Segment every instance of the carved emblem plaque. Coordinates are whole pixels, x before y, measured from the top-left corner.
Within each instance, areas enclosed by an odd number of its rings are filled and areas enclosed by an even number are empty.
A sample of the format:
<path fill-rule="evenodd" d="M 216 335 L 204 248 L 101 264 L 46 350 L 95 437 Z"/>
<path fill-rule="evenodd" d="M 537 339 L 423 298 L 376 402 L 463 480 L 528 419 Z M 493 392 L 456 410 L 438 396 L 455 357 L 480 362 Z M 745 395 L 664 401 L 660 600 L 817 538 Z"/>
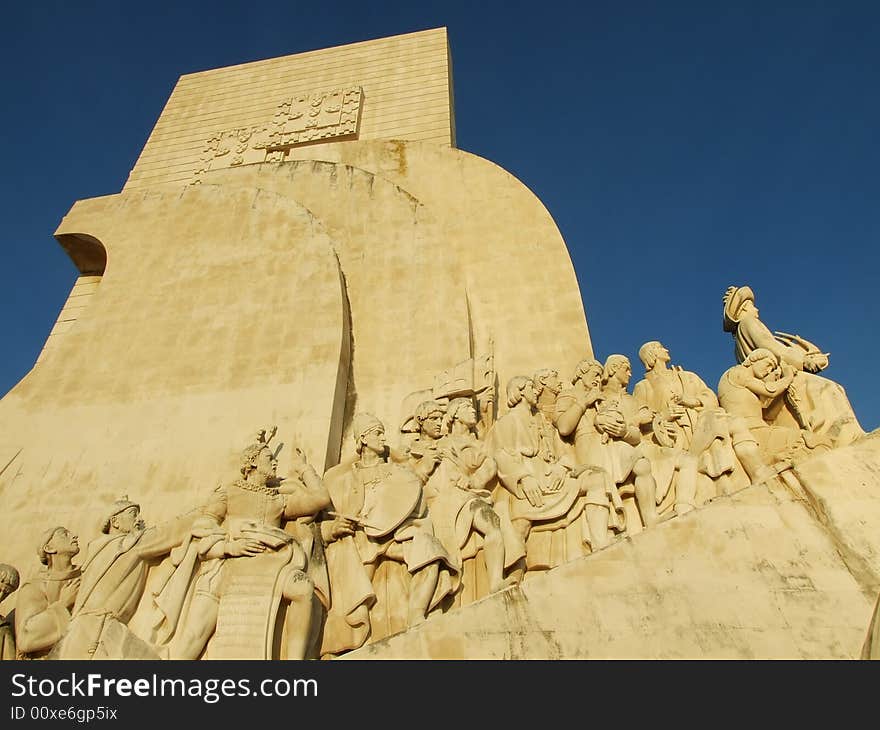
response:
<path fill-rule="evenodd" d="M 261 125 L 219 131 L 207 140 L 198 166 L 194 173 L 194 183 L 201 182 L 201 175 L 208 170 L 232 167 L 240 165 L 284 160 L 287 150 L 298 145 L 326 141 L 336 141 L 357 136 L 363 95 L 361 86 L 348 87 L 297 95 L 281 101 L 272 121 Z"/>

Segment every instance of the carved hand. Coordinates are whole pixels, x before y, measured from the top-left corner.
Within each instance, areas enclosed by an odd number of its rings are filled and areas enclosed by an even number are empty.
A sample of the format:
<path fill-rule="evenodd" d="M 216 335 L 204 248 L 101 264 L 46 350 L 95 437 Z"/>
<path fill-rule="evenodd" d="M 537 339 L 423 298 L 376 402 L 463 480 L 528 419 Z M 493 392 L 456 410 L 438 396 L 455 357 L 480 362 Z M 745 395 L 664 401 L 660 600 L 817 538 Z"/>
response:
<path fill-rule="evenodd" d="M 526 497 L 532 506 L 537 507 L 543 506 L 543 500 L 540 488 L 534 477 L 526 476 L 521 480 L 521 484 Z"/>
<path fill-rule="evenodd" d="M 296 475 L 301 477 L 309 465 L 304 452 L 299 447 L 293 446 L 291 466 Z"/>
<path fill-rule="evenodd" d="M 588 407 L 589 406 L 594 404 L 600 398 L 602 393 L 601 388 L 593 388 L 588 391 L 585 398 L 584 405 Z"/>
<path fill-rule="evenodd" d="M 804 370 L 811 373 L 818 373 L 829 365 L 829 359 L 826 353 L 816 352 L 805 353 L 803 360 L 804 364 Z"/>
<path fill-rule="evenodd" d="M 321 526 L 322 536 L 326 543 L 331 543 L 343 537 L 353 535 L 355 531 L 356 525 L 350 520 L 339 515 L 332 520 L 323 522 Z"/>
<path fill-rule="evenodd" d="M 623 415 L 616 411 L 607 411 L 597 415 L 596 423 L 600 430 L 605 432 L 616 438 L 621 438 L 626 435 L 627 428 Z"/>
<path fill-rule="evenodd" d="M 232 539 L 226 543 L 225 550 L 226 555 L 231 557 L 254 556 L 265 551 L 266 546 L 256 540 L 246 538 Z"/>
<path fill-rule="evenodd" d="M 557 492 L 561 490 L 564 484 L 566 477 L 562 476 L 554 479 L 548 487 L 546 488 L 545 493 L 551 494 Z"/>
<path fill-rule="evenodd" d="M 671 418 L 676 419 L 683 418 L 686 414 L 686 407 L 694 407 L 685 401 L 684 398 L 677 393 L 673 393 L 669 397 L 667 404 L 667 410 Z"/>
<path fill-rule="evenodd" d="M 665 420 L 659 422 L 655 421 L 655 431 L 658 440 L 661 445 L 670 447 L 675 446 L 678 433 L 673 420 Z"/>
<path fill-rule="evenodd" d="M 442 455 L 438 447 L 433 444 L 427 444 L 423 446 L 423 460 L 437 463 L 442 459 Z"/>

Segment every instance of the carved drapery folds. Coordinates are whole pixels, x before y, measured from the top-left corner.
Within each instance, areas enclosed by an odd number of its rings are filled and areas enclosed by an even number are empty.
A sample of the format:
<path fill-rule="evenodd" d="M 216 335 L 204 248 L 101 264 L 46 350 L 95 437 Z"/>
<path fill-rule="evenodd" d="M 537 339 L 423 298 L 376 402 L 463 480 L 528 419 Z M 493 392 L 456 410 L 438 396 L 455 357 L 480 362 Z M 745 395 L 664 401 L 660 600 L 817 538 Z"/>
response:
<path fill-rule="evenodd" d="M 184 514 L 155 527 L 142 524 L 139 504 L 124 497 L 110 505 L 79 566 L 77 537 L 63 526 L 50 527 L 35 546 L 42 568 L 19 591 L 15 622 L 0 619 L 2 658 L 332 658 L 528 579 L 534 575 L 696 510 L 710 501 L 774 478 L 810 454 L 849 444 L 863 434 L 841 387 L 810 372 L 827 366 L 828 355 L 798 336 L 771 333 L 759 320 L 750 288 L 730 288 L 724 298 L 724 327 L 737 338 L 738 363 L 722 374 L 716 395 L 697 374 L 670 365 L 670 353 L 660 341 L 646 342 L 637 352 L 646 372 L 629 393 L 632 365 L 623 354 L 581 361 L 563 378 L 552 368 L 510 378 L 500 399 L 492 354 L 472 358 L 443 370 L 404 399 L 395 436 L 377 417 L 358 412 L 351 423 L 356 455 L 318 475 L 301 450 L 280 442 L 273 448 L 274 427 L 260 429 L 240 455 L 240 472 Z M 0 564 L 0 599 L 18 589 L 18 571 Z M 298 125 L 311 108 L 331 116 L 343 111 L 301 100 Z M 291 474 L 277 476 L 277 454 L 291 448 Z"/>

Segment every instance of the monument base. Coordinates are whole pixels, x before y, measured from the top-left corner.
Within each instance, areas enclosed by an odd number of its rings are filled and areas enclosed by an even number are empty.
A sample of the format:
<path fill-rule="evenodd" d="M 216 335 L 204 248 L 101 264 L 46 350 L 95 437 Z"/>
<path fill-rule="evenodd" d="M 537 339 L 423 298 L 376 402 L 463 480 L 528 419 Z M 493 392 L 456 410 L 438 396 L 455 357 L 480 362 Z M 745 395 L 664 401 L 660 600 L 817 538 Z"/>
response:
<path fill-rule="evenodd" d="M 771 480 L 716 499 L 701 508 L 526 581 L 520 585 L 349 654 L 350 658 L 497 659 L 688 659 L 854 659 L 859 657 L 880 583 L 880 534 L 869 528 L 880 520 L 880 431 L 875 431 L 851 446 L 808 459 Z"/>

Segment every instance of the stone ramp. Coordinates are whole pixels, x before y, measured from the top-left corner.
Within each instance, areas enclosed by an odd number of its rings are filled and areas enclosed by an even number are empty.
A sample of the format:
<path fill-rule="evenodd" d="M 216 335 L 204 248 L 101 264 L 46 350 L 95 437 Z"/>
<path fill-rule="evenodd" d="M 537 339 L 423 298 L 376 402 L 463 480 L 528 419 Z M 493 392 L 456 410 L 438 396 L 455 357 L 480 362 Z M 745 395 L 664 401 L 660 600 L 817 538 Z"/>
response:
<path fill-rule="evenodd" d="M 808 460 L 782 478 L 717 499 L 699 509 L 534 578 L 524 584 L 365 647 L 347 656 L 353 659 L 406 658 L 467 659 L 699 658 L 714 659 L 831 659 L 858 658 L 878 586 L 880 535 L 869 526 L 880 523 L 880 435 L 876 432 L 851 446 Z"/>

